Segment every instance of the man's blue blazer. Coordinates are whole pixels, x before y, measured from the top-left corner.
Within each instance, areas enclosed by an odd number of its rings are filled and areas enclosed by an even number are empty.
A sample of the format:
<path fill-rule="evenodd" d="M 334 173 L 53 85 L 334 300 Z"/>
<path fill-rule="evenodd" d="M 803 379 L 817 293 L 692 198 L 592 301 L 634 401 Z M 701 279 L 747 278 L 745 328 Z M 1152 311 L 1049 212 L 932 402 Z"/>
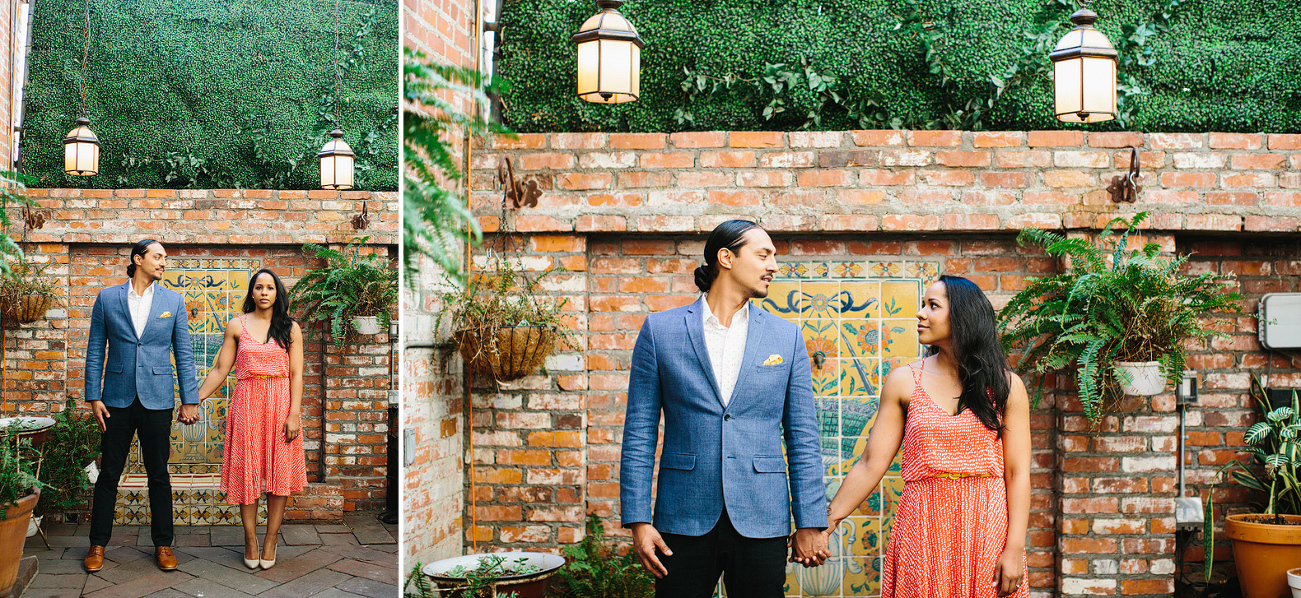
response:
<path fill-rule="evenodd" d="M 144 408 L 157 410 L 174 408 L 177 373 L 180 381 L 179 387 L 182 404 L 198 404 L 197 381 L 184 299 L 180 294 L 159 285 L 155 287 L 149 318 L 142 335 L 137 337 L 128 306 L 128 283 L 102 289 L 93 304 L 85 369 L 85 400 L 90 401 L 102 400 L 106 406 L 121 408 L 129 407 L 138 395 Z M 174 354 L 177 372 L 173 371 L 171 358 Z"/>
<path fill-rule="evenodd" d="M 715 527 L 725 507 L 732 524 L 743 537 L 768 538 L 790 535 L 792 514 L 797 528 L 825 528 L 827 524 L 825 491 L 808 351 L 797 326 L 751 304 L 747 340 L 739 377 L 727 407 L 723 406 L 705 343 L 701 311 L 703 298 L 690 305 L 646 317 L 633 351 L 621 457 L 620 496 L 622 526 L 650 521 L 658 531 L 689 536 L 702 536 Z M 652 520 L 651 486 L 661 412 L 664 422 L 657 495 Z"/>

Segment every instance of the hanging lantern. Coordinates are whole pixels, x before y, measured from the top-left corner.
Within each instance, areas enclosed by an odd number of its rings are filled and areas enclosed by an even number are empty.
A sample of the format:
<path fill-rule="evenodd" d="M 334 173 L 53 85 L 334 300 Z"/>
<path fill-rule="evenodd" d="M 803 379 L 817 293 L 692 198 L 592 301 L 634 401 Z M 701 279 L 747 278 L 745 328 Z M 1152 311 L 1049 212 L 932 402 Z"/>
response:
<path fill-rule="evenodd" d="M 88 127 L 90 121 L 83 115 L 74 121 L 77 126 L 64 138 L 65 152 L 65 173 L 72 175 L 85 176 L 98 174 L 98 167 L 100 146 L 98 138 Z"/>
<path fill-rule="evenodd" d="M 640 51 L 645 46 L 632 24 L 616 10 L 624 3 L 620 0 L 598 0 L 597 4 L 602 10 L 584 22 L 579 31 L 570 38 L 577 46 L 577 93 L 580 98 L 589 102 L 613 104 L 635 101 L 639 98 Z"/>
<path fill-rule="evenodd" d="M 1056 118 L 1064 122 L 1095 123 L 1115 119 L 1116 109 L 1117 52 L 1104 34 L 1093 27 L 1099 16 L 1087 8 L 1082 8 L 1071 15 L 1070 20 L 1077 25 L 1061 39 L 1049 56 L 1054 66 L 1054 101 Z"/>
<path fill-rule="evenodd" d="M 337 128 L 330 132 L 331 138 L 317 155 L 320 160 L 321 172 L 321 184 L 323 189 L 341 190 L 354 188 L 354 153 L 348 144 L 342 140 L 344 133 Z"/>

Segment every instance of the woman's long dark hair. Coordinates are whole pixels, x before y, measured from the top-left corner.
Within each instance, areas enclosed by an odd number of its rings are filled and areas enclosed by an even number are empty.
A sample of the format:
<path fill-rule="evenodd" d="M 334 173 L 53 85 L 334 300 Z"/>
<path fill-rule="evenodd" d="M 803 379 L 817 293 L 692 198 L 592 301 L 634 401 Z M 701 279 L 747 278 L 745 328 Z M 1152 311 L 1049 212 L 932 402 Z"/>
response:
<path fill-rule="evenodd" d="M 757 223 L 745 220 L 729 220 L 718 225 L 711 233 L 706 243 L 704 251 L 705 263 L 694 271 L 694 277 L 695 283 L 701 292 L 708 292 L 719 273 L 717 262 L 717 255 L 721 249 L 726 248 L 735 252 L 747 243 L 744 236 L 749 230 L 761 228 Z"/>
<path fill-rule="evenodd" d="M 286 289 L 279 277 L 271 269 L 263 268 L 254 273 L 249 279 L 248 292 L 242 306 L 244 313 L 250 313 L 256 310 L 256 304 L 253 298 L 253 290 L 256 280 L 261 274 L 266 273 L 272 278 L 276 291 L 276 295 L 271 308 L 272 316 L 268 334 L 269 340 L 273 339 L 288 352 L 291 343 L 293 319 L 288 313 L 289 302 Z"/>
<path fill-rule="evenodd" d="M 1010 391 L 1006 359 L 995 324 L 995 312 L 989 300 L 976 284 L 966 278 L 944 275 L 938 280 L 944 284 L 949 306 L 949 322 L 952 350 L 958 365 L 959 378 L 962 389 L 958 404 L 958 413 L 969 407 L 985 427 L 998 433 L 1000 439 L 1003 431 L 1002 418 Z"/>

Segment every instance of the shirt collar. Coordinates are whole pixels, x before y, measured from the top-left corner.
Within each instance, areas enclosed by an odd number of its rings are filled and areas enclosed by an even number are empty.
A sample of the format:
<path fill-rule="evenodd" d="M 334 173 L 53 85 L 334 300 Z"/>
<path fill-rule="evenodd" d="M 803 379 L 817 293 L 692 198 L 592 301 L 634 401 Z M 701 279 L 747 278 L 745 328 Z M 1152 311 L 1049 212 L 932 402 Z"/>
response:
<path fill-rule="evenodd" d="M 701 295 L 701 302 L 703 306 L 702 315 L 704 323 L 711 323 L 720 327 L 722 326 L 721 323 L 713 313 L 709 306 L 707 299 L 707 294 Z M 748 322 L 749 308 L 750 302 L 747 300 L 743 305 L 733 316 L 733 324 L 737 323 L 737 318 L 742 318 L 742 320 Z"/>
<path fill-rule="evenodd" d="M 128 282 L 128 292 L 131 297 L 143 298 L 147 296 L 152 296 L 155 287 L 158 282 L 154 281 L 148 286 L 143 294 L 137 294 L 133 283 Z"/>

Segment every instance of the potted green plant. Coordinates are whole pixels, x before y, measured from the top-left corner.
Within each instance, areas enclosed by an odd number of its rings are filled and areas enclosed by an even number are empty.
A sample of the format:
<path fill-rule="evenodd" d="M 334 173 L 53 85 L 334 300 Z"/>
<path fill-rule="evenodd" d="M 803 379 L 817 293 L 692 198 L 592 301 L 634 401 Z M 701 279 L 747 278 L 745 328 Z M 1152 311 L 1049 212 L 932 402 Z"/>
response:
<path fill-rule="evenodd" d="M 536 293 L 539 282 L 551 269 L 532 277 L 508 259 L 497 259 L 495 269 L 471 273 L 464 288 L 443 294 L 449 313 L 453 339 L 460 353 L 476 376 L 489 377 L 500 382 L 515 380 L 534 373 L 553 352 L 558 338 L 569 338 L 572 334 L 561 318 L 564 303 L 540 299 Z"/>
<path fill-rule="evenodd" d="M 85 468 L 99 457 L 101 432 L 95 419 L 82 409 L 80 418 L 74 399 L 67 398 L 64 410 L 54 415 L 54 424 L 40 448 L 43 456 L 39 471 L 39 479 L 44 485 L 42 499 L 35 510 L 35 516 L 43 517 L 49 514 L 64 514 L 70 509 L 87 503 L 87 492 L 92 486 Z"/>
<path fill-rule="evenodd" d="M 649 598 L 654 595 L 654 578 L 638 561 L 633 550 L 626 550 L 622 556 L 618 555 L 618 547 L 604 543 L 604 527 L 600 517 L 589 513 L 587 524 L 588 531 L 581 542 L 566 547 L 562 550 L 567 562 L 558 572 L 559 584 L 552 588 L 552 593 L 562 598 Z"/>
<path fill-rule="evenodd" d="M 23 429 L 20 423 L 14 422 L 2 431 L 0 439 L 0 595 L 6 594 L 16 580 L 31 515 L 40 495 L 41 484 L 36 473 L 38 456 L 29 439 L 21 436 Z"/>
<path fill-rule="evenodd" d="M 58 302 L 58 287 L 55 280 L 45 277 L 44 271 L 48 264 L 34 264 L 23 257 L 12 264 L 7 272 L 0 273 L 0 314 L 5 322 L 28 323 L 44 317 L 45 313 Z"/>
<path fill-rule="evenodd" d="M 1252 376 L 1251 395 L 1258 405 L 1264 420 L 1249 426 L 1244 439 L 1250 445 L 1245 450 L 1253 455 L 1262 472 L 1258 473 L 1235 461 L 1225 467 L 1238 466 L 1232 472 L 1232 479 L 1243 486 L 1265 493 L 1266 503 L 1262 513 L 1243 513 L 1228 515 L 1225 522 L 1225 532 L 1232 542 L 1235 563 L 1245 598 L 1273 598 L 1288 593 L 1287 571 L 1301 563 L 1301 471 L 1301 443 L 1297 440 L 1301 431 L 1301 399 L 1295 391 L 1292 395 L 1292 404 L 1272 408 L 1258 379 Z"/>
<path fill-rule="evenodd" d="M 305 323 L 327 322 L 336 348 L 342 348 L 350 330 L 365 334 L 372 334 L 388 329 L 391 319 L 390 312 L 397 299 L 398 272 L 388 260 L 376 254 L 361 251 L 369 237 L 351 239 L 342 250 L 334 250 L 310 243 L 303 246 L 305 254 L 326 258 L 326 265 L 310 271 L 292 286 L 289 292 L 292 310 L 301 309 Z"/>
<path fill-rule="evenodd" d="M 1020 373 L 1033 372 L 1040 379 L 1036 396 L 1042 396 L 1045 374 L 1073 366 L 1077 368 L 1076 382 L 1085 415 L 1095 422 L 1105 413 L 1109 399 L 1118 398 L 1114 383 L 1125 386 L 1125 394 L 1155 394 L 1161 392 L 1167 380 L 1177 383 L 1185 367 L 1184 340 L 1212 336 L 1200 318 L 1218 312 L 1241 313 L 1240 295 L 1230 291 L 1232 283 L 1213 273 L 1190 275 L 1180 271 L 1188 256 L 1160 257 L 1160 245 L 1149 241 L 1139 249 L 1126 251 L 1126 244 L 1147 215 L 1141 212 L 1130 220 L 1115 218 L 1106 225 L 1096 241 L 1067 237 L 1041 229 L 1023 229 L 1018 236 L 1018 244 L 1037 243 L 1050 256 L 1066 259 L 1066 271 L 1046 278 L 1030 278 L 1028 286 L 1016 294 L 998 315 L 1005 347 L 1023 350 L 1016 369 Z M 1133 388 L 1133 382 L 1156 382 L 1148 388 Z"/>

